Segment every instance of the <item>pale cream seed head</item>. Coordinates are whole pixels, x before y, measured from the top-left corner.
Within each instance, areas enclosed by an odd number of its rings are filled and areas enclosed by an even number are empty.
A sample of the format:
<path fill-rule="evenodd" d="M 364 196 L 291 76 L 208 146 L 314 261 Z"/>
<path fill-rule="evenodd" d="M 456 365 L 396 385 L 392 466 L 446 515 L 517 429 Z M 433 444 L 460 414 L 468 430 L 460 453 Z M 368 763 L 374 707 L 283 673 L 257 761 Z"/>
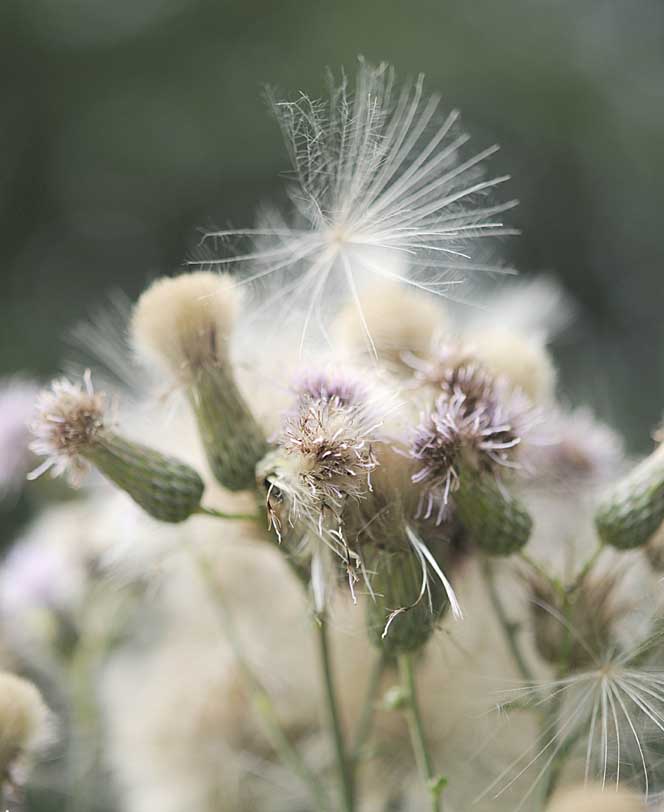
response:
<path fill-rule="evenodd" d="M 505 379 L 516 388 L 521 390 L 535 403 L 549 402 L 553 397 L 556 381 L 556 372 L 551 358 L 542 341 L 535 337 L 501 328 L 491 328 L 474 332 L 467 337 L 473 356 L 485 370 L 497 377 Z"/>
<path fill-rule="evenodd" d="M 140 358 L 167 371 L 183 382 L 187 382 L 198 369 L 221 365 L 227 360 L 228 344 L 239 306 L 239 295 L 230 275 L 201 271 L 157 280 L 142 294 L 135 307 L 131 323 L 131 336 L 134 349 Z"/>
<path fill-rule="evenodd" d="M 621 790 L 616 791 L 615 786 L 608 786 L 604 789 L 600 786 L 588 786 L 564 790 L 556 794 L 547 808 L 547 812 L 644 812 L 645 807 L 637 795 Z"/>
<path fill-rule="evenodd" d="M 366 329 L 356 303 L 350 303 L 339 314 L 334 325 L 334 332 L 344 349 L 353 353 L 364 353 L 370 348 L 366 333 L 367 329 L 381 360 L 399 364 L 405 354 L 424 355 L 428 353 L 435 337 L 441 334 L 446 324 L 445 311 L 432 297 L 401 284 L 385 280 L 374 286 L 360 298 L 362 314 L 366 323 Z"/>
<path fill-rule="evenodd" d="M 33 684 L 26 680 L 7 672 L 0 672 L 0 782 L 8 777 L 17 765 L 23 766 L 25 762 L 48 738 L 48 725 L 49 713 L 39 692 Z"/>

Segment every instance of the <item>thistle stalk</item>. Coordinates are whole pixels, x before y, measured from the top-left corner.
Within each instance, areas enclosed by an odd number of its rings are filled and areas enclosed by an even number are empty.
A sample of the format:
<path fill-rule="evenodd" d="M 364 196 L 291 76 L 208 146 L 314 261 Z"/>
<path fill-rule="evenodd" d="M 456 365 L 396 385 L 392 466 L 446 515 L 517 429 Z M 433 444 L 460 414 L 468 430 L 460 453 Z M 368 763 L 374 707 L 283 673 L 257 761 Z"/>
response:
<path fill-rule="evenodd" d="M 402 687 L 407 699 L 406 712 L 412 748 L 418 768 L 430 794 L 432 812 L 442 812 L 442 805 L 441 794 L 446 782 L 442 777 L 436 775 L 433 762 L 427 742 L 417 697 L 412 654 L 404 653 L 398 657 L 399 672 L 401 677 Z"/>
<path fill-rule="evenodd" d="M 316 620 L 317 639 L 319 646 L 320 660 L 325 696 L 325 705 L 334 746 L 336 761 L 340 784 L 342 808 L 345 812 L 353 812 L 355 807 L 354 801 L 353 778 L 350 759 L 348 757 L 338 704 L 337 693 L 334 680 L 328 631 L 327 620 L 324 615 L 317 615 Z"/>

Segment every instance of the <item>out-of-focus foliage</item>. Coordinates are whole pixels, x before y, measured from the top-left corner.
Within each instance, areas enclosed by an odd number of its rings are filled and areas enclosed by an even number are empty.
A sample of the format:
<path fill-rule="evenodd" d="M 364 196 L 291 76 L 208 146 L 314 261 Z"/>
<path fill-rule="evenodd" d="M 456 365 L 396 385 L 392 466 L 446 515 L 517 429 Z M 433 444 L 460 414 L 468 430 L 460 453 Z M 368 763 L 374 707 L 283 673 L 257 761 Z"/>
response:
<path fill-rule="evenodd" d="M 563 385 L 626 430 L 635 446 L 646 447 L 648 429 L 657 421 L 664 396 L 662 369 L 661 269 L 664 252 L 661 224 L 664 196 L 664 6 L 657 0 L 610 4 L 599 0 L 446 2 L 442 0 L 301 2 L 220 2 L 216 0 L 4 0 L 0 9 L 2 124 L 0 131 L 0 263 L 5 283 L 0 303 L 5 339 L 0 346 L 0 370 L 50 371 L 64 353 L 61 338 L 69 325 L 114 286 L 136 294 L 150 277 L 178 266 L 194 244 L 198 226 L 252 223 L 254 200 L 277 194 L 277 174 L 288 165 L 276 128 L 261 98 L 261 84 L 322 91 L 324 67 L 344 65 L 352 72 L 357 54 L 395 64 L 401 76 L 425 71 L 429 89 L 441 91 L 449 107 L 459 107 L 480 148 L 495 141 L 504 146 L 494 166 L 513 175 L 510 192 L 522 202 L 510 218 L 524 236 L 504 242 L 505 256 L 523 271 L 551 271 L 560 276 L 580 304 L 579 318 L 558 349 L 563 366 Z"/>

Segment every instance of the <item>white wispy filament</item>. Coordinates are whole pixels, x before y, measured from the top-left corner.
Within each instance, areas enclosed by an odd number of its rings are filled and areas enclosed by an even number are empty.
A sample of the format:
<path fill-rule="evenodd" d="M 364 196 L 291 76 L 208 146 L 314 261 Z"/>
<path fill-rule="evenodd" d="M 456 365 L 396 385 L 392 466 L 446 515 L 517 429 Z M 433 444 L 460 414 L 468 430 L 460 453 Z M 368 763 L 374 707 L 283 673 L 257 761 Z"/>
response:
<path fill-rule="evenodd" d="M 209 232 L 202 241 L 209 247 L 227 247 L 222 257 L 197 261 L 192 264 L 251 263 L 241 283 L 254 282 L 277 274 L 278 289 L 271 301 L 305 301 L 301 346 L 314 319 L 324 328 L 322 304 L 348 291 L 358 310 L 369 344 L 374 348 L 360 305 L 360 291 L 377 275 L 441 295 L 446 286 L 462 281 L 468 271 L 497 270 L 473 262 L 468 241 L 512 232 L 496 217 L 515 203 L 487 204 L 487 194 L 508 177 L 482 178 L 481 163 L 497 150 L 494 146 L 465 159 L 460 153 L 469 136 L 459 131 L 457 111 L 441 116 L 439 96 L 425 96 L 422 77 L 397 88 L 393 70 L 384 64 L 374 67 L 360 61 L 354 92 L 343 75 L 338 86 L 330 79 L 330 101 L 314 100 L 302 93 L 295 101 L 272 100 L 290 155 L 293 171 L 289 189 L 292 211 L 286 220 L 270 217 L 263 228 Z M 227 250 L 235 237 L 253 240 L 253 246 L 244 254 Z"/>

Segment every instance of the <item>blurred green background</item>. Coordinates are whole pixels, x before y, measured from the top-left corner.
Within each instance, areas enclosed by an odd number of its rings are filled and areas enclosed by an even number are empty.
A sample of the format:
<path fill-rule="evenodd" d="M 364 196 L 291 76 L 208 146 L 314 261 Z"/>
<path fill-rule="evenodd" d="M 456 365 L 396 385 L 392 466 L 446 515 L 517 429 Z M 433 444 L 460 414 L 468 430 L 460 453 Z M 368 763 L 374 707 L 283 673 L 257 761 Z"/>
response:
<path fill-rule="evenodd" d="M 301 0 L 225 2 L 218 0 L 1 0 L 0 261 L 4 283 L 0 306 L 0 374 L 21 369 L 49 374 L 63 357 L 65 330 L 116 287 L 135 295 L 153 275 L 179 267 L 203 225 L 251 225 L 256 202 L 276 196 L 287 161 L 277 128 L 261 96 L 264 82 L 289 91 L 322 92 L 325 66 L 353 68 L 357 54 L 393 63 L 402 76 L 426 72 L 429 89 L 441 92 L 448 106 L 460 107 L 478 149 L 496 141 L 504 147 L 494 161 L 494 171 L 512 173 L 509 194 L 522 202 L 510 219 L 524 234 L 502 244 L 503 255 L 526 273 L 554 272 L 579 303 L 579 320 L 558 342 L 563 389 L 575 401 L 591 402 L 601 415 L 627 432 L 632 449 L 644 449 L 664 403 L 662 267 L 664 256 L 664 5 L 661 1 L 489 0 L 450 2 L 443 0 Z"/>

